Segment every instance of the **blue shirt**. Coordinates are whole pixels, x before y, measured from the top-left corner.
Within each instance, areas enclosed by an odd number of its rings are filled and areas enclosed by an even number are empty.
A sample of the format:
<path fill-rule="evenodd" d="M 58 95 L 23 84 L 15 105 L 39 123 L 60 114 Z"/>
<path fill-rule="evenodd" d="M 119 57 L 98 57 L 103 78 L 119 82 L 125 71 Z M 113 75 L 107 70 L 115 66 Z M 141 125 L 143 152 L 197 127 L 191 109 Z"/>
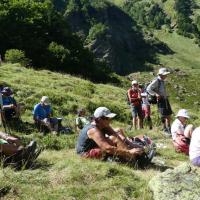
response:
<path fill-rule="evenodd" d="M 3 106 L 4 105 L 8 105 L 12 104 L 16 105 L 16 102 L 14 98 L 10 96 L 6 96 L 2 95 Z"/>
<path fill-rule="evenodd" d="M 51 105 L 47 105 L 43 106 L 39 103 L 35 105 L 34 108 L 33 112 L 34 118 L 42 120 L 42 119 L 47 118 L 48 118 L 52 111 L 51 107 L 49 106 Z"/>

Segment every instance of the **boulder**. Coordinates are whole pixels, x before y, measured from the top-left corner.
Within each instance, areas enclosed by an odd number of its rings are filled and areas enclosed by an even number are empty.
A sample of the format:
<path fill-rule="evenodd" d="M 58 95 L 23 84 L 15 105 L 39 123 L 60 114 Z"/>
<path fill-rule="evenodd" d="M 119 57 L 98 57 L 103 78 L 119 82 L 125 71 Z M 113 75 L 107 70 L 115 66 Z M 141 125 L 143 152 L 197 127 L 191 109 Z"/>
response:
<path fill-rule="evenodd" d="M 162 173 L 152 178 L 149 183 L 149 187 L 152 192 L 153 192 L 154 200 L 200 200 L 200 168 L 194 167 L 189 164 L 189 163 L 185 163 L 173 169 L 169 169 Z"/>

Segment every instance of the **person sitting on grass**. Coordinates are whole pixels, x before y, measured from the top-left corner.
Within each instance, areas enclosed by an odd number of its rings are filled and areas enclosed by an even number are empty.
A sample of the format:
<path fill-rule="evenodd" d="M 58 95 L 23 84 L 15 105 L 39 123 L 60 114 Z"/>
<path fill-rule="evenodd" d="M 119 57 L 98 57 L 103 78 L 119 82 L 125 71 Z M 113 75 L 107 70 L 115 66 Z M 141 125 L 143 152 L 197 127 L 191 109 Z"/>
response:
<path fill-rule="evenodd" d="M 36 141 L 32 141 L 25 147 L 23 147 L 19 138 L 12 136 L 9 135 L 1 131 L 0 132 L 0 150 L 1 158 L 3 162 L 3 166 L 11 165 L 15 165 L 16 164 L 21 165 L 23 161 L 24 163 L 26 162 L 35 160 L 37 156 L 38 156 L 40 152 L 37 148 L 37 144 Z"/>
<path fill-rule="evenodd" d="M 2 107 L 5 119 L 5 120 L 9 120 L 8 121 L 15 118 L 15 119 L 19 119 L 20 115 L 20 109 L 21 111 L 20 104 L 17 104 L 17 103 L 13 96 L 12 98 L 13 92 L 9 87 L 4 87 L 2 91 L 1 90 L 2 96 L 2 101 L 3 105 Z"/>
<path fill-rule="evenodd" d="M 200 167 L 200 127 L 198 127 L 193 131 L 192 135 L 189 149 L 189 156 L 190 160 L 194 166 L 196 166 Z"/>
<path fill-rule="evenodd" d="M 86 117 L 85 115 L 86 113 L 85 109 L 81 108 L 80 110 L 79 108 L 77 112 L 78 116 L 76 119 L 75 123 L 77 132 L 78 132 L 86 125 L 90 123 L 90 122 Z"/>
<path fill-rule="evenodd" d="M 173 143 L 174 146 L 176 151 L 178 152 L 182 152 L 188 155 L 189 151 L 189 147 L 190 141 L 192 134 L 194 128 L 192 124 L 187 125 L 187 121 L 190 117 L 187 110 L 185 109 L 180 109 L 177 114 L 176 117 L 176 118 L 171 127 L 171 131 L 172 135 Z"/>
<path fill-rule="evenodd" d="M 77 153 L 82 157 L 87 158 L 91 158 L 102 159 L 107 155 L 111 156 L 115 156 L 119 157 L 128 161 L 133 161 L 139 156 L 143 154 L 144 150 L 143 148 L 139 148 L 136 144 L 135 148 L 129 140 L 125 136 L 122 129 L 114 129 L 110 126 L 111 120 L 117 115 L 111 112 L 108 108 L 104 107 L 100 107 L 95 110 L 94 114 L 94 118 L 92 122 L 84 127 L 80 132 L 76 148 Z"/>
<path fill-rule="evenodd" d="M 58 131 L 58 119 L 50 116 L 52 116 L 52 107 L 51 109 L 49 98 L 47 96 L 43 96 L 41 99 L 40 103 L 36 104 L 34 107 L 33 114 L 33 118 L 34 120 L 39 126 L 44 125 L 51 132 L 56 134 Z"/>

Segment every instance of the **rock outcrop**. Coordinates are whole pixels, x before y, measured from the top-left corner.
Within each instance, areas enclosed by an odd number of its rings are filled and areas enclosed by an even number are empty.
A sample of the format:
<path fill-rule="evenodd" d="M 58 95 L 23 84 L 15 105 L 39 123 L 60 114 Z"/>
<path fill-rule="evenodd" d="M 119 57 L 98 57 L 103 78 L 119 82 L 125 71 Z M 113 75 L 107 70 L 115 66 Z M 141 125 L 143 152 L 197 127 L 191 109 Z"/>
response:
<path fill-rule="evenodd" d="M 149 183 L 149 186 L 152 192 L 153 192 L 154 200 L 200 200 L 200 168 L 192 167 L 189 163 L 185 163 L 181 165 L 172 170 L 173 169 L 169 169 L 162 173 L 152 178 Z"/>

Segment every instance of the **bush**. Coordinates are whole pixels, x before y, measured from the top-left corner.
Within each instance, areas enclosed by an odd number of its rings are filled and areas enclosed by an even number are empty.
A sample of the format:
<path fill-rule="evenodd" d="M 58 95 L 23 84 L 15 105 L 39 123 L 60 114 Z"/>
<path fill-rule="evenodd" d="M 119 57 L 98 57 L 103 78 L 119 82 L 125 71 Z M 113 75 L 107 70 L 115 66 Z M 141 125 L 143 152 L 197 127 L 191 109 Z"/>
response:
<path fill-rule="evenodd" d="M 26 65 L 30 64 L 30 60 L 29 59 L 25 57 L 25 55 L 24 51 L 16 49 L 10 49 L 6 51 L 5 55 L 5 59 L 7 62 L 14 63 L 19 63 L 24 66 L 28 66 Z"/>

